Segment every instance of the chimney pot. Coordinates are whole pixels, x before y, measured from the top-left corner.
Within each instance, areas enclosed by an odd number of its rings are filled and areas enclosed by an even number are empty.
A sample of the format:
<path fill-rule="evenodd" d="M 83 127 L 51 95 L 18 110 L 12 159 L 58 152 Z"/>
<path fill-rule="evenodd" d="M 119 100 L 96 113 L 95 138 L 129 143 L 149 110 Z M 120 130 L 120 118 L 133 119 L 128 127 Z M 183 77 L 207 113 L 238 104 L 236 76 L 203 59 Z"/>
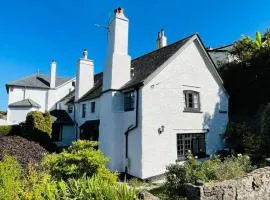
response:
<path fill-rule="evenodd" d="M 158 37 L 156 43 L 157 49 L 159 49 L 163 47 L 167 46 L 167 38 L 166 38 L 164 29 L 161 29 L 160 33 L 159 31 L 158 33 Z"/>
<path fill-rule="evenodd" d="M 87 49 L 84 49 L 83 52 L 83 59 L 87 60 L 88 58 L 88 53 Z"/>

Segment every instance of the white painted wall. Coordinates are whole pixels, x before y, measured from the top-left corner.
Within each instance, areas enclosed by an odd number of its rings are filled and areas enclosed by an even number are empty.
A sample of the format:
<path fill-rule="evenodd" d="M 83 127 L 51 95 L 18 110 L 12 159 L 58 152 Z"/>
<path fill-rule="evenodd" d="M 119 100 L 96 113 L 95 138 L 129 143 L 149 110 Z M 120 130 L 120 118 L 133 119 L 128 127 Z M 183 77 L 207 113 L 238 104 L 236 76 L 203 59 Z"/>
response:
<path fill-rule="evenodd" d="M 140 178 L 147 178 L 164 173 L 167 165 L 175 162 L 177 158 L 176 137 L 176 133 L 190 133 L 203 132 L 203 129 L 209 128 L 210 132 L 206 133 L 206 138 L 207 154 L 212 154 L 223 148 L 223 142 L 220 135 L 224 133 L 228 120 L 228 115 L 219 113 L 219 108 L 228 111 L 228 99 L 224 92 L 218 85 L 209 71 L 195 44 L 192 43 L 178 56 L 171 62 L 155 77 L 143 87 L 142 92 L 142 173 Z M 190 89 L 200 92 L 201 109 L 202 113 L 191 113 L 183 112 L 184 108 L 184 99 L 183 90 Z M 158 134 L 158 128 L 165 125 L 165 130 L 162 134 Z"/>
<path fill-rule="evenodd" d="M 131 58 L 128 54 L 128 30 L 129 24 L 127 19 L 122 12 L 118 12 L 120 13 L 116 13 L 109 27 L 109 35 L 108 53 L 105 66 L 103 76 L 104 74 L 103 81 L 103 91 L 110 89 L 118 89 L 130 80 L 130 68 Z"/>
<path fill-rule="evenodd" d="M 17 87 L 13 86 L 13 92 L 10 88 L 9 91 L 8 105 L 22 100 L 25 99 L 29 98 L 33 100 L 38 103 L 41 107 L 41 111 L 45 111 L 46 107 L 47 91 L 46 89 L 28 88 Z"/>
<path fill-rule="evenodd" d="M 51 89 L 47 91 L 47 105 L 46 110 L 49 111 L 53 109 L 56 105 L 56 103 L 72 91 L 74 90 L 74 87 L 72 86 L 72 82 L 75 81 L 75 78 L 62 85 L 61 86 L 54 89 Z M 36 101 L 37 103 L 39 102 L 37 101 Z"/>
<path fill-rule="evenodd" d="M 59 147 L 65 147 L 71 145 L 73 141 L 76 141 L 75 128 L 73 125 L 64 125 L 62 131 L 62 141 L 55 142 L 57 143 L 55 144 Z"/>
<path fill-rule="evenodd" d="M 17 123 L 15 124 L 23 122 L 27 119 L 26 118 L 27 114 L 32 111 L 36 111 L 40 109 L 34 108 L 9 108 L 8 110 L 7 121 L 11 122 L 12 123 Z"/>
<path fill-rule="evenodd" d="M 9 88 L 8 101 L 8 105 L 25 99 L 31 99 L 37 103 L 42 107 L 38 110 L 42 112 L 48 111 L 55 107 L 55 104 L 65 96 L 71 91 L 75 89 L 72 85 L 72 81 L 74 80 L 70 80 L 70 81 L 57 88 L 53 89 L 28 88 L 19 87 L 13 86 Z M 16 122 L 20 123 L 18 122 L 24 121 L 26 114 L 25 116 L 26 109 L 12 108 L 7 108 L 7 120 L 15 123 Z"/>
<path fill-rule="evenodd" d="M 79 100 L 82 96 L 88 92 L 94 85 L 94 65 L 92 60 L 88 60 L 87 57 L 86 58 L 80 59 L 78 63 L 77 69 L 76 80 L 75 99 L 75 101 Z"/>

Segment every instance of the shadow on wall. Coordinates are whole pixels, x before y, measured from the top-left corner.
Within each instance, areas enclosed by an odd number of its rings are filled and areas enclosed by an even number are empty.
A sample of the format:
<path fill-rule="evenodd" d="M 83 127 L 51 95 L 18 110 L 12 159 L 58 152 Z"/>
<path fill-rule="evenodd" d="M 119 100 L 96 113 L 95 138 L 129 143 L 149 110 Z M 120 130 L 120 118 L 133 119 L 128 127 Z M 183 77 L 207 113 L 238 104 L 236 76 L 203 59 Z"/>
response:
<path fill-rule="evenodd" d="M 216 153 L 216 152 L 225 148 L 225 140 L 224 136 L 226 129 L 228 121 L 228 106 L 227 108 L 228 101 L 225 94 L 224 93 L 221 89 L 219 89 L 218 94 L 218 101 L 215 106 L 214 111 L 212 114 L 208 112 L 204 113 L 202 125 L 204 129 L 209 130 L 206 134 L 205 141 L 206 139 L 206 148 L 207 154 L 211 155 Z"/>

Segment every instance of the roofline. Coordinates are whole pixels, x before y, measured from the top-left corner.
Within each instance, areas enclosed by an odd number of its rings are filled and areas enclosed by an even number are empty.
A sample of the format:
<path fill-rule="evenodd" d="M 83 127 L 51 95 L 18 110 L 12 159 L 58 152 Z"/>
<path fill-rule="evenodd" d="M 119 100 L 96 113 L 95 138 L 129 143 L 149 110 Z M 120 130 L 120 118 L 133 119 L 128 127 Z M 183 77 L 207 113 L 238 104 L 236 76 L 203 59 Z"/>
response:
<path fill-rule="evenodd" d="M 221 86 L 224 91 L 224 92 L 229 99 L 229 95 L 226 89 L 223 84 L 223 81 L 219 74 L 215 63 L 211 57 L 209 53 L 203 43 L 202 40 L 198 34 L 196 34 L 196 36 L 198 39 L 200 43 L 200 44 L 203 48 L 203 49 L 207 56 L 210 61 L 211 65 L 212 64 L 216 74 L 217 74 L 218 77 L 221 83 Z"/>
<path fill-rule="evenodd" d="M 134 61 L 141 58 L 142 57 L 147 56 L 147 55 L 160 50 L 168 47 L 174 45 L 179 42 L 185 40 L 189 38 L 191 38 L 198 33 L 194 33 L 190 35 L 183 38 L 182 39 L 172 43 L 161 48 L 157 49 L 154 50 L 142 55 L 131 60 L 132 61 Z"/>
<path fill-rule="evenodd" d="M 18 85 L 14 84 L 14 82 L 22 80 L 26 78 L 33 77 L 31 76 L 36 76 L 38 75 L 37 73 L 35 74 L 29 75 L 24 77 L 17 80 L 12 81 L 6 84 L 5 83 L 7 93 L 9 93 L 8 87 L 13 87 L 11 86 L 15 87 L 14 86 L 22 88 L 37 88 L 44 89 L 48 90 L 53 88 L 47 87 L 40 87 L 30 86 L 26 86 Z M 67 81 L 60 85 L 52 89 L 57 89 L 62 86 L 76 79 L 76 77 L 72 77 L 74 78 L 71 78 Z M 66 77 L 62 77 L 59 76 L 55 78 L 64 78 L 69 79 Z M 39 74 L 39 75 L 48 76 L 50 75 L 43 74 Z"/>
<path fill-rule="evenodd" d="M 183 46 L 182 46 L 173 54 L 161 65 L 157 68 L 144 80 L 143 79 L 143 84 L 145 85 L 147 84 L 158 74 L 178 55 L 184 50 L 185 47 L 189 45 L 192 40 L 193 42 L 196 37 L 196 33 L 192 35 L 181 40 L 188 39 Z M 180 41 L 179 39 L 178 43 Z M 175 44 L 174 42 L 173 44 Z"/>
<path fill-rule="evenodd" d="M 77 79 L 75 78 L 77 77 L 74 77 L 69 80 L 58 86 L 54 88 L 48 88 L 51 89 L 57 89 Z M 58 78 L 59 78 L 59 77 L 58 76 Z M 60 78 L 61 78 L 61 77 L 60 76 Z"/>
<path fill-rule="evenodd" d="M 232 43 L 221 47 L 210 49 L 205 49 L 210 52 L 216 51 L 219 52 L 225 52 L 229 50 L 221 50 L 224 48 L 229 47 L 234 45 L 234 43 Z"/>

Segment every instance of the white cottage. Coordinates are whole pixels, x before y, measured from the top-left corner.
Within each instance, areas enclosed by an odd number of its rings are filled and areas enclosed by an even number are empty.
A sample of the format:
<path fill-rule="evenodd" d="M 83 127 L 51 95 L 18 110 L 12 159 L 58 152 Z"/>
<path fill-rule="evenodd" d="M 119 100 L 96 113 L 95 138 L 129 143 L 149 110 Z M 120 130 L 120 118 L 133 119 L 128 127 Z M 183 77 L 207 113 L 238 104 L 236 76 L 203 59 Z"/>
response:
<path fill-rule="evenodd" d="M 209 156 L 224 148 L 223 137 L 228 120 L 228 96 L 224 88 L 220 77 L 211 58 L 205 48 L 199 36 L 194 34 L 167 46 L 167 40 L 163 30 L 158 34 L 157 49 L 132 60 L 128 52 L 128 31 L 129 21 L 125 16 L 122 8 L 117 8 L 109 27 L 109 36 L 108 53 L 104 72 L 94 75 L 94 62 L 88 58 L 87 51 L 84 50 L 83 56 L 78 62 L 75 91 L 55 103 L 55 107 L 63 109 L 73 121 L 75 129 L 72 135 L 63 130 L 59 136 L 62 141 L 61 145 L 68 145 L 74 139 L 80 139 L 98 140 L 100 149 L 111 159 L 108 166 L 111 170 L 125 173 L 143 179 L 155 177 L 165 173 L 167 164 L 183 161 L 188 150 L 199 157 Z"/>

